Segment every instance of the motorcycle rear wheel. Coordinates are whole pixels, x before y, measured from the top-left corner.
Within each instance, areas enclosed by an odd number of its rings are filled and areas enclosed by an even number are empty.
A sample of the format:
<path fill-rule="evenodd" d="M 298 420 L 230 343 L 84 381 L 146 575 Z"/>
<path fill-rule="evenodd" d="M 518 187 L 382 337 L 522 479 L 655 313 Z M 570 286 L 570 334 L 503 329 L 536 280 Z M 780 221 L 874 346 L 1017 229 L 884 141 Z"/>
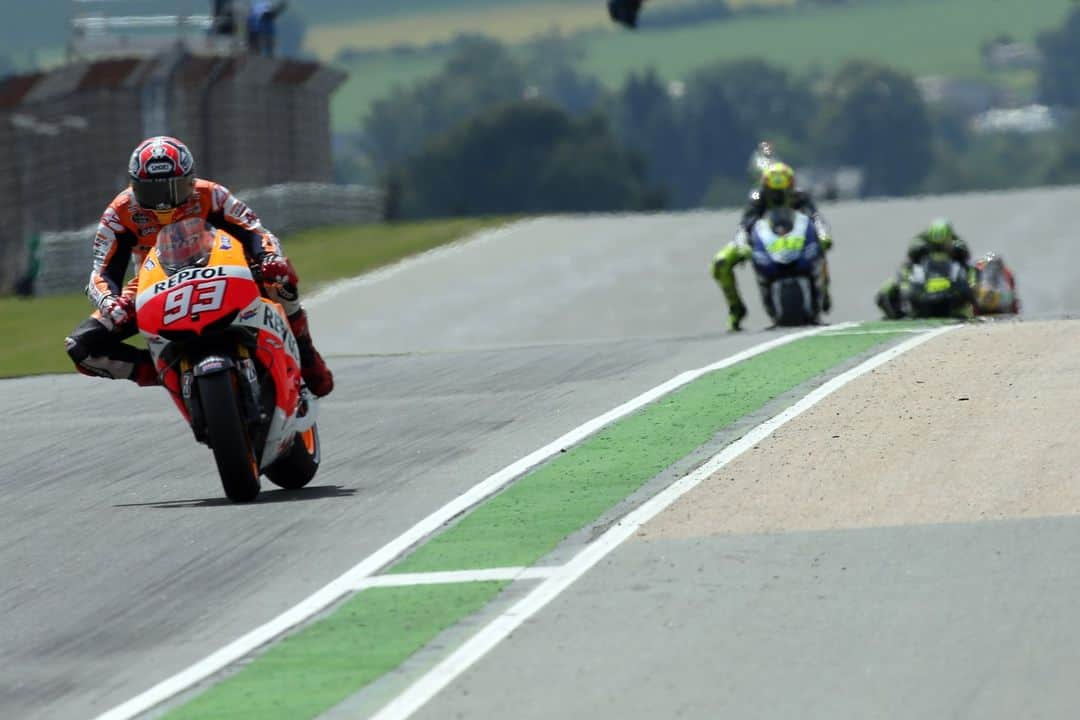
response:
<path fill-rule="evenodd" d="M 207 439 L 213 453 L 225 495 L 234 502 L 253 502 L 260 492 L 259 471 L 254 451 L 240 415 L 235 381 L 232 373 L 219 373 L 198 378 L 197 384 L 206 426 Z"/>
<path fill-rule="evenodd" d="M 321 457 L 321 451 L 317 425 L 313 425 L 309 430 L 297 434 L 292 446 L 286 453 L 266 469 L 266 476 L 275 484 L 284 489 L 299 489 L 307 485 L 314 477 L 318 469 Z"/>

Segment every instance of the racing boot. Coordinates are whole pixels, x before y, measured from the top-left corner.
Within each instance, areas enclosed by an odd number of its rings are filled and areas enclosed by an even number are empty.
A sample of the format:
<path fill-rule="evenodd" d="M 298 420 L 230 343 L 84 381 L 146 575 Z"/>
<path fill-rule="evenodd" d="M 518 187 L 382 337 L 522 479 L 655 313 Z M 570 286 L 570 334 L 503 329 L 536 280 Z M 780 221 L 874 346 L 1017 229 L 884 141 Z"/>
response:
<path fill-rule="evenodd" d="M 893 279 L 884 284 L 875 296 L 875 302 L 887 319 L 898 319 L 902 318 L 904 314 L 900 302 L 900 286 Z"/>
<path fill-rule="evenodd" d="M 830 288 L 830 278 L 829 269 L 827 261 L 823 261 L 821 265 L 819 285 L 821 289 L 821 309 L 823 313 L 829 314 L 832 306 Z M 831 239 L 826 237 L 822 239 L 829 241 L 829 247 L 831 247 Z"/>
<path fill-rule="evenodd" d="M 143 387 L 155 386 L 160 384 L 156 367 L 149 351 L 125 344 L 123 340 L 134 335 L 137 331 L 133 323 L 118 329 L 110 329 L 102 321 L 99 314 L 95 313 L 71 332 L 65 339 L 65 348 L 77 371 L 84 375 L 112 379 L 128 379 Z"/>
<path fill-rule="evenodd" d="M 148 351 L 142 350 L 140 354 L 135 362 L 132 374 L 129 379 L 133 381 L 140 387 L 152 387 L 161 384 L 158 373 L 151 355 Z"/>
<path fill-rule="evenodd" d="M 301 360 L 301 371 L 304 381 L 313 394 L 319 397 L 327 396 L 334 388 L 333 375 L 318 351 L 314 347 L 309 328 L 306 312 L 301 309 L 287 317 L 297 342 Z"/>

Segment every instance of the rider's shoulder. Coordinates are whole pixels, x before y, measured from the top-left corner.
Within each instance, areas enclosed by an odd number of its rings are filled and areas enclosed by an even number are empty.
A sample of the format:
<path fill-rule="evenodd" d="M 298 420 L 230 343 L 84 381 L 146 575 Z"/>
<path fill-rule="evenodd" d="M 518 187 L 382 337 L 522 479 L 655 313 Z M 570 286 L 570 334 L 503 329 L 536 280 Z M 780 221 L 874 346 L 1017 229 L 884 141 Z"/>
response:
<path fill-rule="evenodd" d="M 134 194 L 130 187 L 122 190 L 116 195 L 108 205 L 108 209 L 116 211 L 132 209 L 138 206 L 134 198 Z"/>
<path fill-rule="evenodd" d="M 103 212 L 102 221 L 115 226 L 113 230 L 120 231 L 121 227 L 132 228 L 140 224 L 141 215 L 146 214 L 137 203 L 131 188 L 126 188 L 117 194 Z"/>
<path fill-rule="evenodd" d="M 230 190 L 222 184 L 212 180 L 201 178 L 195 179 L 195 193 L 199 195 L 210 209 L 214 211 L 219 211 L 223 208 L 227 200 L 231 195 Z"/>
<path fill-rule="evenodd" d="M 757 205 L 762 203 L 762 193 L 761 189 L 755 187 L 749 192 L 748 197 L 748 202 L 752 205 Z"/>

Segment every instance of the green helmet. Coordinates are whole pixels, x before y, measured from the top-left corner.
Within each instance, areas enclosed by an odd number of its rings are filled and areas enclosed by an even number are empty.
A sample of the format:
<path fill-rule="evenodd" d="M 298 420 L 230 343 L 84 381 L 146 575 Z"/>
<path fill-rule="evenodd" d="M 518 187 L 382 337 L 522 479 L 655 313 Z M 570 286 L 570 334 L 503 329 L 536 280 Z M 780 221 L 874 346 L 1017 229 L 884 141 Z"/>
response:
<path fill-rule="evenodd" d="M 929 227 L 926 233 L 927 241 L 931 244 L 938 247 L 944 247 L 952 242 L 956 236 L 950 221 L 946 219 L 936 219 Z"/>

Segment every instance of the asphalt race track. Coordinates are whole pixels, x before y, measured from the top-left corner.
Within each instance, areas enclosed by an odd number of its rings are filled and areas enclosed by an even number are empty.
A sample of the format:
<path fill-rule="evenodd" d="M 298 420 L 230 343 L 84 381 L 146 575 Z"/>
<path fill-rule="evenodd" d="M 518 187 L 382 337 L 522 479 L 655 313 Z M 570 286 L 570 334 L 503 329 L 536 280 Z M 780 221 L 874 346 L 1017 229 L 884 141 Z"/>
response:
<path fill-rule="evenodd" d="M 735 213 L 695 213 L 680 215 L 540 219 L 514 226 L 334 289 L 312 302 L 313 329 L 337 376 L 338 390 L 322 404 L 323 466 L 311 489 L 297 496 L 267 488 L 257 505 L 234 506 L 223 500 L 209 452 L 194 442 L 165 393 L 75 375 L 0 381 L 0 399 L 7 418 L 2 443 L 6 508 L 0 536 L 0 718 L 88 718 L 117 705 L 295 604 L 476 482 L 567 431 L 681 372 L 722 358 L 770 337 L 749 271 L 739 272 L 740 286 L 751 310 L 747 333 L 727 335 L 722 297 L 710 277 L 710 258 L 732 234 Z M 837 242 L 831 257 L 836 321 L 875 318 L 872 294 L 901 260 L 908 237 L 937 215 L 949 215 L 976 253 L 995 248 L 1016 271 L 1025 316 L 1058 317 L 1080 310 L 1080 292 L 1072 274 L 1080 255 L 1070 229 L 1080 190 L 1066 189 L 826 206 Z M 610 717 L 641 717 L 614 703 Z M 606 582 L 599 574 L 582 581 L 586 588 Z M 782 693 L 782 687 L 754 686 L 755 692 Z M 687 607 L 682 620 L 690 622 L 701 607 Z M 694 681 L 710 683 L 707 671 Z"/>

